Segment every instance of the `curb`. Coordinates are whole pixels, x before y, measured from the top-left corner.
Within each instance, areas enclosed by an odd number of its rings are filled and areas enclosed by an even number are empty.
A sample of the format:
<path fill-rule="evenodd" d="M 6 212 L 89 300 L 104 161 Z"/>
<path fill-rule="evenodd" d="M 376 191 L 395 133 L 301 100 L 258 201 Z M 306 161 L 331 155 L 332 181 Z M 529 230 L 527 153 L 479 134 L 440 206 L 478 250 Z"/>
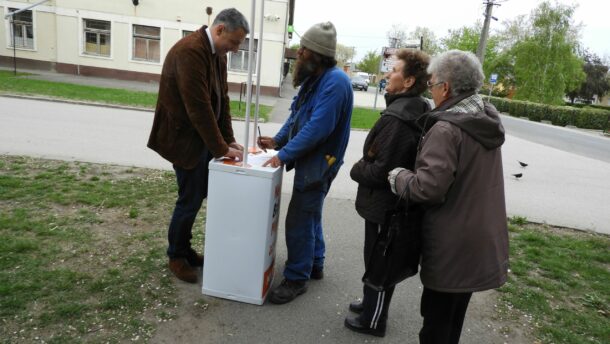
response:
<path fill-rule="evenodd" d="M 24 99 L 46 101 L 60 103 L 64 103 L 77 105 L 94 106 L 100 107 L 121 109 L 138 111 L 145 112 L 154 112 L 154 108 L 137 107 L 125 105 L 112 104 L 95 102 L 91 101 L 84 101 L 72 100 L 63 98 L 47 97 L 35 95 L 17 94 L 0 92 L 0 96 L 9 98 Z M 232 116 L 232 120 L 237 121 L 245 121 L 245 118 L 237 117 Z M 259 118 L 259 123 L 264 123 L 266 122 L 264 118 Z"/>
<path fill-rule="evenodd" d="M 63 103 L 79 105 L 85 105 L 112 108 L 131 110 L 141 111 L 146 112 L 152 112 L 155 110 L 152 108 L 138 107 L 123 105 L 112 104 L 95 102 L 91 101 L 83 101 L 73 100 L 62 98 L 48 97 L 33 95 L 7 93 L 1 92 L 0 96 L 4 97 L 21 99 L 25 99 L 47 101 L 59 103 Z"/>

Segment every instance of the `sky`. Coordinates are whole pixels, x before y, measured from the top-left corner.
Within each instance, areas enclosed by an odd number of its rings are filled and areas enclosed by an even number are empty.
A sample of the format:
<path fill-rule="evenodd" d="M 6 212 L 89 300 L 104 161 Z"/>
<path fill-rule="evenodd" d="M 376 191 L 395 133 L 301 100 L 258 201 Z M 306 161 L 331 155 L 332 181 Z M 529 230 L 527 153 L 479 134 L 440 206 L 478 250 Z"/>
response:
<path fill-rule="evenodd" d="M 477 20 L 483 21 L 485 9 L 484 0 L 437 0 L 433 1 L 411 0 L 375 0 L 371 1 L 355 0 L 350 1 L 332 0 L 296 0 L 295 6 L 294 28 L 297 33 L 301 34 L 314 24 L 325 21 L 332 21 L 338 32 L 338 43 L 355 48 L 357 54 L 353 61 L 359 61 L 369 50 L 380 52 L 381 48 L 388 45 L 387 33 L 395 23 L 401 25 L 409 32 L 419 26 L 427 27 L 435 32 L 437 39 L 447 36 L 448 29 L 457 29 L 463 26 L 473 26 Z M 556 2 L 569 5 L 578 4 L 573 17 L 575 23 L 582 23 L 580 43 L 600 57 L 610 59 L 610 0 L 559 0 Z M 509 20 L 523 14 L 527 15 L 543 1 L 539 0 L 496 0 L 500 5 L 493 8 L 492 16 L 497 17 L 498 21 L 491 21 L 490 30 L 503 28 L 502 21 Z M 298 43 L 298 36 L 293 36 L 292 43 Z"/>

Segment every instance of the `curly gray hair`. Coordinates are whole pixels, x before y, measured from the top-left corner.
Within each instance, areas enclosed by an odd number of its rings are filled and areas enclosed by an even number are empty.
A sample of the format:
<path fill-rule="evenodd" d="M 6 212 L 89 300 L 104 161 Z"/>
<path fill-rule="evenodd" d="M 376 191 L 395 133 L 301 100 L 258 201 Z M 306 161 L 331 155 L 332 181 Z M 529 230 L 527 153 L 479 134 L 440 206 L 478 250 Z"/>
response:
<path fill-rule="evenodd" d="M 483 85 L 484 75 L 481 64 L 477 58 L 473 53 L 459 50 L 450 50 L 439 55 L 433 58 L 427 69 L 428 73 L 436 76 L 436 82 L 448 82 L 451 87 L 451 94 L 454 96 L 468 92 L 473 91 L 477 92 Z"/>

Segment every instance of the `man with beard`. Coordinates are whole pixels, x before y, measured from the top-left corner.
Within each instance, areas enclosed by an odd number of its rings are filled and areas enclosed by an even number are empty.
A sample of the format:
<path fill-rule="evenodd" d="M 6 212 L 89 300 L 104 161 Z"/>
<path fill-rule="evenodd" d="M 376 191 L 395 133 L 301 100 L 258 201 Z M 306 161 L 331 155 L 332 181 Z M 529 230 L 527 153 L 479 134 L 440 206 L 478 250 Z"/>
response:
<path fill-rule="evenodd" d="M 336 30 L 331 22 L 315 24 L 301 38 L 301 44 L 293 77 L 293 86 L 301 87 L 291 106 L 291 115 L 275 137 L 259 137 L 258 144 L 261 148 L 278 149 L 279 153 L 266 162 L 264 166 L 279 167 L 285 164 L 287 172 L 295 167 L 294 187 L 286 218 L 285 230 L 288 255 L 284 271 L 284 281 L 270 293 L 270 302 L 278 304 L 287 303 L 306 292 L 308 279 L 323 279 L 325 248 L 321 219 L 324 199 L 341 165 L 349 138 L 351 115 L 353 104 L 353 93 L 348 76 L 336 66 L 335 54 L 336 46 Z"/>

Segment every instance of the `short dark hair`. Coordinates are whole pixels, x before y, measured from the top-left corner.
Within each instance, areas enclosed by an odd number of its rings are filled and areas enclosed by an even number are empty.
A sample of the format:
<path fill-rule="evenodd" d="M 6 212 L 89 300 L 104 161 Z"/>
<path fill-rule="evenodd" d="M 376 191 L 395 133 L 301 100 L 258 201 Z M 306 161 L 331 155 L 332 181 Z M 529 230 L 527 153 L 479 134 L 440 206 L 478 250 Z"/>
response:
<path fill-rule="evenodd" d="M 396 57 L 404 62 L 404 67 L 402 73 L 405 78 L 412 76 L 415 78 L 415 82 L 411 89 L 418 94 L 423 93 L 427 88 L 426 82 L 428 81 L 430 77 L 427 71 L 428 66 L 430 62 L 430 56 L 421 50 L 411 49 L 401 49 L 396 53 Z"/>
<path fill-rule="evenodd" d="M 233 32 L 238 29 L 242 28 L 247 35 L 249 32 L 249 25 L 244 15 L 235 8 L 230 8 L 220 11 L 214 20 L 212 26 L 216 26 L 220 24 L 223 24 L 229 32 Z"/>

